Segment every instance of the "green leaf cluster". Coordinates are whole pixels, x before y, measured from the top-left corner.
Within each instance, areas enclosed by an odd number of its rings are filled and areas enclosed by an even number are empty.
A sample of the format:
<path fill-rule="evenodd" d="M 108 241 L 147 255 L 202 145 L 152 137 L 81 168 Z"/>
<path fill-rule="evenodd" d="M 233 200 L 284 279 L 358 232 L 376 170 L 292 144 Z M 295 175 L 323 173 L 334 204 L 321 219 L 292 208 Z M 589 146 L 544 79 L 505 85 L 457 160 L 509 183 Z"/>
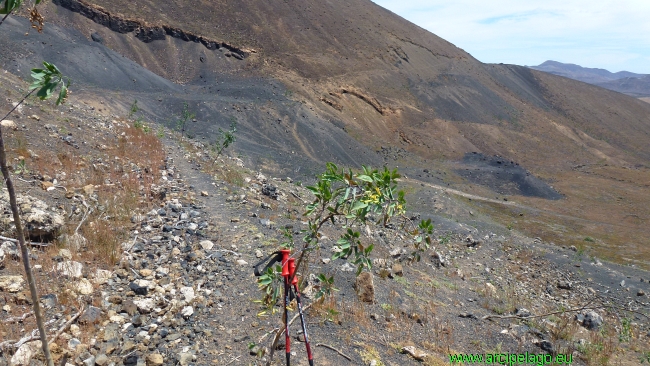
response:
<path fill-rule="evenodd" d="M 281 291 L 283 284 L 283 278 L 281 275 L 282 267 L 279 265 L 268 268 L 258 279 L 258 287 L 264 294 L 264 298 L 255 302 L 261 303 L 266 309 L 258 314 L 258 316 L 266 315 L 269 311 L 272 315 L 276 312 L 275 305 L 281 297 Z"/>
<path fill-rule="evenodd" d="M 36 96 L 42 100 L 49 99 L 58 88 L 59 90 L 58 97 L 56 101 L 56 105 L 64 103 L 68 93 L 69 79 L 67 82 L 58 68 L 53 64 L 44 61 L 43 64 L 44 68 L 42 69 L 35 68 L 31 70 L 31 74 L 33 81 L 29 88 L 32 90 L 38 89 Z"/>
<path fill-rule="evenodd" d="M 0 14 L 8 14 L 12 12 L 22 5 L 23 0 L 3 0 L 5 1 L 0 1 Z M 37 5 L 43 0 L 35 0 L 33 4 Z"/>
<path fill-rule="evenodd" d="M 426 250 L 430 246 L 433 227 L 431 220 L 424 220 L 416 227 L 405 215 L 406 202 L 403 191 L 397 189 L 397 179 L 401 177 L 397 169 L 391 170 L 385 167 L 381 170 L 363 166 L 361 172 L 355 173 L 350 170 L 339 169 L 334 163 L 328 163 L 325 172 L 319 176 L 315 185 L 307 187 L 313 194 L 315 198 L 306 208 L 305 216 L 310 217 L 308 234 L 305 241 L 308 247 L 317 245 L 320 229 L 325 222 L 329 222 L 333 225 L 340 223 L 345 230 L 334 248 L 335 253 L 332 259 L 346 259 L 357 266 L 357 275 L 366 269 L 371 269 L 372 263 L 370 256 L 374 248 L 374 244 L 362 244 L 360 233 L 352 228 L 372 223 L 376 225 L 386 226 L 396 217 L 402 222 L 400 226 L 413 236 L 415 249 L 413 258 L 419 260 L 419 252 Z M 374 218 L 371 222 L 370 217 Z"/>
<path fill-rule="evenodd" d="M 372 269 L 371 255 L 375 247 L 373 243 L 364 242 L 357 228 L 372 225 L 398 227 L 409 235 L 414 248 L 410 260 L 416 261 L 420 260 L 420 255 L 430 247 L 433 233 L 433 225 L 431 220 L 423 220 L 416 224 L 406 216 L 406 203 L 403 191 L 398 189 L 398 180 L 401 176 L 396 169 L 374 169 L 364 166 L 360 172 L 354 172 L 350 169 L 341 169 L 332 163 L 328 163 L 324 172 L 318 176 L 314 185 L 306 187 L 314 196 L 314 200 L 305 205 L 304 216 L 308 218 L 307 227 L 301 231 L 303 243 L 299 259 L 296 263 L 300 266 L 301 259 L 309 256 L 310 252 L 319 249 L 319 241 L 322 236 L 321 230 L 326 223 L 342 228 L 343 232 L 333 248 L 332 260 L 346 260 L 355 265 L 357 277 L 362 271 Z M 281 267 L 274 270 L 269 269 L 257 282 L 264 293 L 264 299 L 259 301 L 268 306 L 273 306 L 279 298 L 282 284 L 280 273 Z M 334 286 L 334 277 L 318 274 L 320 285 L 316 296 L 317 300 L 338 290 Z M 281 244 L 284 249 L 293 249 L 297 246 L 292 231 L 284 230 L 285 241 Z"/>
<path fill-rule="evenodd" d="M 336 291 L 340 291 L 334 287 L 334 276 L 328 276 L 324 274 L 319 274 L 317 277 L 320 283 L 319 289 L 315 296 L 316 300 L 322 298 L 325 296 L 330 296 Z"/>

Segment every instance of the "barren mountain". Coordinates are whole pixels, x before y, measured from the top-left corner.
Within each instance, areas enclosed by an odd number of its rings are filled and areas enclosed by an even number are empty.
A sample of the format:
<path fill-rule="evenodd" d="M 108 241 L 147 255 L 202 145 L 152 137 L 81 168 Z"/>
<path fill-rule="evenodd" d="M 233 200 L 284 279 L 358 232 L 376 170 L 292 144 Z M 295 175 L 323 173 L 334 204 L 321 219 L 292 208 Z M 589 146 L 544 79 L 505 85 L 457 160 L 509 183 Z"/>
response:
<path fill-rule="evenodd" d="M 573 64 L 567 64 L 554 61 L 547 61 L 537 66 L 529 66 L 533 69 L 599 86 L 631 96 L 640 98 L 650 96 L 650 75 L 638 74 L 626 71 L 622 71 L 614 73 L 604 69 L 592 68 L 587 68 Z"/>
<path fill-rule="evenodd" d="M 597 84 L 627 78 L 642 78 L 648 75 L 634 73 L 626 71 L 622 71 L 614 73 L 604 69 L 596 68 L 588 68 L 577 65 L 549 60 L 537 66 L 529 66 L 533 69 L 581 81 L 592 84 Z"/>
<path fill-rule="evenodd" d="M 604 82 L 595 84 L 607 89 L 617 91 L 632 96 L 641 98 L 650 96 L 650 74 L 642 77 L 627 77 L 611 81 Z"/>

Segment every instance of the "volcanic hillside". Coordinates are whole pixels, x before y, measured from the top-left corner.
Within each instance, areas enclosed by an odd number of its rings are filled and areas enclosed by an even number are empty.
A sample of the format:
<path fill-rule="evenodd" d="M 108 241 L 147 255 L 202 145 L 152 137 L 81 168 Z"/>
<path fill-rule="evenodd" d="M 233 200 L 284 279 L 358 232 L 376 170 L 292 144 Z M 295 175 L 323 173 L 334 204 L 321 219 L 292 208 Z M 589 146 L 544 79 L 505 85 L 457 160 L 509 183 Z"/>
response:
<path fill-rule="evenodd" d="M 496 206 L 479 207 L 531 234 L 566 242 L 580 242 L 587 236 L 595 238 L 595 245 L 628 257 L 649 258 L 642 238 L 647 237 L 650 173 L 646 165 L 650 155 L 650 104 L 618 93 L 519 66 L 483 64 L 459 48 L 367 0 L 295 1 L 137 1 L 55 0 L 41 8 L 48 22 L 62 27 L 50 34 L 50 42 L 67 27 L 75 27 L 83 38 L 74 45 L 57 44 L 68 51 L 48 53 L 55 62 L 88 64 L 87 54 L 101 54 L 96 63 L 115 64 L 122 54 L 157 75 L 127 75 L 124 67 L 91 83 L 85 91 L 101 93 L 103 89 L 121 90 L 111 96 L 114 105 L 124 108 L 135 99 L 156 120 L 171 126 L 170 115 L 179 111 L 183 99 L 197 112 L 197 121 L 187 127 L 191 135 L 209 139 L 232 118 L 239 120 L 241 138 L 238 149 L 266 166 L 308 176 L 328 160 L 348 165 L 371 164 L 398 165 L 414 178 L 426 180 L 421 171 L 435 164 L 448 167 L 450 172 L 477 170 L 472 180 L 460 173 L 449 180 L 461 189 L 486 196 L 522 195 L 516 199 L 530 207 L 533 214 L 511 219 L 513 213 Z M 500 171 L 462 163 L 471 152 L 494 156 L 551 185 L 563 199 L 550 201 L 541 197 L 525 197 L 517 182 L 493 183 Z M 34 57 L 45 51 L 36 35 L 25 39 L 4 39 L 3 47 Z M 61 67 L 83 85 L 95 73 L 79 67 Z M 28 69 L 17 52 L 3 59 L 11 70 Z M 129 88 L 113 84 L 123 76 L 131 83 Z M 68 57 L 74 48 L 86 50 L 76 58 Z M 159 80 L 145 86 L 143 80 Z M 617 251 L 624 245 L 628 254 Z M 181 83 L 172 85 L 162 78 Z"/>

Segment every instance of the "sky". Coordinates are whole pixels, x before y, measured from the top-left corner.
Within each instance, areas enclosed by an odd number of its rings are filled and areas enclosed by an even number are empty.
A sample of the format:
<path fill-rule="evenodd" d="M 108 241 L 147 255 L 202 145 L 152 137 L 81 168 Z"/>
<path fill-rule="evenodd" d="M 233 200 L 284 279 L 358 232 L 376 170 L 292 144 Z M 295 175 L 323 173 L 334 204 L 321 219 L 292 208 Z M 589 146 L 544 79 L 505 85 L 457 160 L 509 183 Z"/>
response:
<path fill-rule="evenodd" d="M 613 72 L 622 71 L 650 74 L 650 0 L 423 0 L 372 0 L 377 4 L 432 32 L 461 48 L 482 62 L 491 63 L 504 63 L 533 66 L 548 60 L 552 60 L 589 67 L 603 68 Z"/>

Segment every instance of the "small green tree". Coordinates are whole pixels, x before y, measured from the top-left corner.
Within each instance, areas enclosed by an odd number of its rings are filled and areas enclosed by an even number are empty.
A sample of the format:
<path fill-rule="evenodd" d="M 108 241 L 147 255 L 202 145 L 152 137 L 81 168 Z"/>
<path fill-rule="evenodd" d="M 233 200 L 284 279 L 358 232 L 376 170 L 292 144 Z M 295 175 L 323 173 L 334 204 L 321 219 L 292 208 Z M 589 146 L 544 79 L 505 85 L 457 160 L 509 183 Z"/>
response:
<path fill-rule="evenodd" d="M 235 117 L 231 117 L 231 122 L 229 131 L 223 131 L 220 127 L 218 130 L 218 134 L 217 139 L 212 146 L 212 150 L 216 155 L 216 157 L 220 156 L 224 150 L 236 141 L 235 134 L 237 130 L 237 122 Z"/>
<path fill-rule="evenodd" d="M 408 235 L 413 246 L 410 256 L 410 261 L 419 261 L 422 253 L 430 247 L 433 233 L 433 226 L 430 219 L 420 221 L 418 225 L 406 215 L 404 191 L 397 189 L 397 180 L 400 176 L 396 169 L 392 171 L 386 168 L 382 170 L 363 167 L 361 172 L 355 173 L 351 170 L 339 169 L 334 163 L 328 163 L 325 172 L 319 176 L 315 185 L 307 187 L 314 195 L 314 200 L 306 205 L 304 214 L 308 219 L 307 228 L 301 231 L 302 237 L 301 243 L 296 243 L 292 233 L 287 229 L 282 247 L 288 249 L 297 249 L 296 273 L 309 267 L 309 253 L 319 249 L 322 228 L 327 223 L 344 230 L 333 249 L 334 253 L 332 260 L 345 260 L 357 266 L 356 276 L 372 268 L 371 254 L 374 248 L 374 244 L 363 243 L 358 228 L 367 225 L 377 225 L 383 227 L 391 225 Z M 267 306 L 267 310 L 272 309 L 280 298 L 281 270 L 280 266 L 268 269 L 258 280 L 258 285 L 265 295 L 260 302 Z M 319 273 L 318 278 L 324 283 L 317 295 L 317 299 L 336 290 L 333 286 L 334 278 Z M 281 331 L 277 331 L 271 351 L 269 364 Z M 308 274 L 302 273 L 304 279 Z"/>
<path fill-rule="evenodd" d="M 128 116 L 129 116 L 129 118 L 133 117 L 140 109 L 139 108 L 137 99 L 136 98 L 130 108 Z"/>
<path fill-rule="evenodd" d="M 0 127 L 0 167 L 10 199 L 10 205 L 13 216 L 16 229 L 16 235 L 20 246 L 22 259 L 30 290 L 34 312 L 40 336 L 42 343 L 42 347 L 48 366 L 54 366 L 50 352 L 40 307 L 39 299 L 34 277 L 32 273 L 29 260 L 29 256 L 17 202 L 15 190 L 8 167 L 7 162 L 6 151 L 3 138 L 2 130 Z M 55 65 L 43 61 L 44 69 L 32 69 L 31 75 L 34 80 L 30 87 L 31 90 L 23 97 L 21 101 L 2 118 L 3 121 L 26 100 L 30 96 L 35 92 L 37 97 L 43 100 L 47 99 L 54 95 L 55 91 L 59 90 L 55 104 L 58 105 L 64 102 L 67 96 L 67 88 L 69 84 Z M 22 169 L 26 169 L 23 160 L 23 165 Z"/>
<path fill-rule="evenodd" d="M 188 121 L 193 119 L 197 116 L 189 110 L 189 108 L 188 103 L 184 102 L 182 112 L 180 117 L 177 121 L 176 125 L 176 129 L 182 133 L 180 134 L 184 134 L 186 127 Z"/>

